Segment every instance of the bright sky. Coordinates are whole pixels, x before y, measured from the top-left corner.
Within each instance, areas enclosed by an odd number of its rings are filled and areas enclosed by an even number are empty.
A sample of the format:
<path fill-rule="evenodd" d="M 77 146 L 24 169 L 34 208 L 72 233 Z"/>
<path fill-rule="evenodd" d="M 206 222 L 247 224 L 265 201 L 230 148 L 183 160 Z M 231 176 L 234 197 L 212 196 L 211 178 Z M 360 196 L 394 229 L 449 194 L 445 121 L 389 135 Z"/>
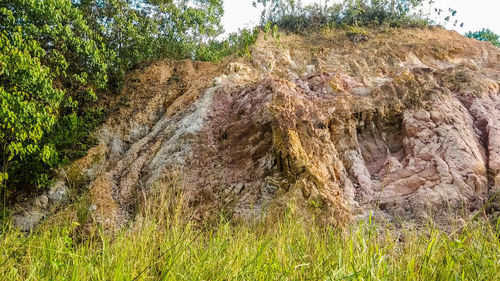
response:
<path fill-rule="evenodd" d="M 451 8 L 457 10 L 457 15 L 452 19 L 460 22 L 464 22 L 463 28 L 455 27 L 451 24 L 446 27 L 449 29 L 454 29 L 463 34 L 468 31 L 476 31 L 484 28 L 488 28 L 500 35 L 500 0 L 436 0 L 433 7 L 440 8 L 446 12 Z M 260 15 L 260 11 L 252 6 L 252 0 L 224 0 L 225 14 L 222 20 L 226 33 L 234 32 L 241 28 L 247 28 L 252 27 L 259 23 Z M 303 4 L 316 3 L 324 3 L 325 0 L 302 0 Z"/>

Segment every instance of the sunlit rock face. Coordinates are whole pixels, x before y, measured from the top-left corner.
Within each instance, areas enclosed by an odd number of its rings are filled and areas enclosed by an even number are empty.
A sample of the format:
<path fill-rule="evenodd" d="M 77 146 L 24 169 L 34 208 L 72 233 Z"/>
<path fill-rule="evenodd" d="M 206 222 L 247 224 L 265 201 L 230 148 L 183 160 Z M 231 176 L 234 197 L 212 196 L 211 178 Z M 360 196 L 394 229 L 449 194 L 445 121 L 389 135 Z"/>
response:
<path fill-rule="evenodd" d="M 121 226 L 138 218 L 149 200 L 167 189 L 181 193 L 194 218 L 202 221 L 224 210 L 235 220 L 252 221 L 284 213 L 292 205 L 306 216 L 328 223 L 341 225 L 370 214 L 389 219 L 414 219 L 465 214 L 478 209 L 500 189 L 500 51 L 491 44 L 468 39 L 454 32 L 437 29 L 414 29 L 373 33 L 367 41 L 356 44 L 351 42 L 342 30 L 306 37 L 283 35 L 279 43 L 261 38 L 251 51 L 250 58 L 228 58 L 217 64 L 183 61 L 159 61 L 129 73 L 123 92 L 109 107 L 116 108 L 98 134 L 101 143 L 75 164 L 80 167 L 90 193 L 92 210 L 96 220 L 110 226 Z"/>

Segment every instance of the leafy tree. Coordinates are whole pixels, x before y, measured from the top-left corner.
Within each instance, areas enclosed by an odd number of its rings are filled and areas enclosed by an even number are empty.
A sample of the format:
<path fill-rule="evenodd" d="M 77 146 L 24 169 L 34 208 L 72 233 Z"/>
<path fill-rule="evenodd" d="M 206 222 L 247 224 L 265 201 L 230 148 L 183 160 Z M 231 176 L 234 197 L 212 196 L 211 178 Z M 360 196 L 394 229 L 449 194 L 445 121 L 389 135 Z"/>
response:
<path fill-rule="evenodd" d="M 108 62 L 114 55 L 112 51 L 108 51 L 102 40 L 89 26 L 82 13 L 72 5 L 69 0 L 0 0 L 0 27 L 10 35 L 20 27 L 24 38 L 37 41 L 45 52 L 44 56 L 39 57 L 42 64 L 48 67 L 56 82 L 82 100 L 87 99 L 95 99 L 94 88 L 105 88 L 107 81 L 107 74 Z"/>
<path fill-rule="evenodd" d="M 483 28 L 482 30 L 474 32 L 468 32 L 465 34 L 467 37 L 475 39 L 481 41 L 487 41 L 492 42 L 495 46 L 500 48 L 500 44 L 499 35 L 496 34 L 489 29 L 487 29 Z"/>
<path fill-rule="evenodd" d="M 85 17 L 94 30 L 98 30 L 108 47 L 116 52 L 117 56 L 113 64 L 113 76 L 118 82 L 126 71 L 137 64 L 144 61 L 163 58 L 195 58 L 198 48 L 222 33 L 222 28 L 220 21 L 223 14 L 223 4 L 221 0 L 107 0 L 73 0 L 74 4 L 84 13 Z"/>
<path fill-rule="evenodd" d="M 109 59 L 114 57 L 114 52 L 107 49 L 99 35 L 90 28 L 82 14 L 67 0 L 0 0 L 0 25 L 2 32 L 2 57 L 0 86 L 2 90 L 2 118 L 6 118 L 1 125 L 1 142 L 0 152 L 4 158 L 2 182 L 5 186 L 7 178 L 10 186 L 39 186 L 48 181 L 50 168 L 63 163 L 66 156 L 59 153 L 65 146 L 74 147 L 74 139 L 68 139 L 61 143 L 54 142 L 59 132 L 71 130 L 76 137 L 81 127 L 75 125 L 91 103 L 97 99 L 95 90 L 106 88 Z"/>

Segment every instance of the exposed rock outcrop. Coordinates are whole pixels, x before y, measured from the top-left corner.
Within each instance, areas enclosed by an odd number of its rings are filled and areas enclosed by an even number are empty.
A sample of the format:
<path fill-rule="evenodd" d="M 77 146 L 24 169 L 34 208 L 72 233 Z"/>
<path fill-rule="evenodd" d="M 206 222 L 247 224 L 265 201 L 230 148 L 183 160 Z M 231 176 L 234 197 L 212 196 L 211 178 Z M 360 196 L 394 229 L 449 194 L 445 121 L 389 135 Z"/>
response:
<path fill-rule="evenodd" d="M 260 39 L 248 58 L 229 58 L 217 64 L 182 61 L 159 61 L 130 73 L 124 91 L 116 102 L 117 110 L 99 132 L 100 143 L 82 161 L 97 219 L 106 225 L 121 225 L 136 218 L 136 205 L 144 204 L 150 194 L 176 177 L 198 219 L 209 217 L 223 207 L 229 209 L 234 219 L 251 220 L 260 218 L 271 210 L 275 214 L 292 201 L 326 222 L 341 224 L 374 210 L 388 218 L 418 218 L 478 210 L 489 198 L 500 190 L 500 50 L 490 44 L 465 38 L 454 32 L 437 29 L 414 29 L 372 33 L 369 39 L 354 45 L 341 30 L 306 38 L 294 35 L 282 36 L 279 46 L 272 40 Z"/>

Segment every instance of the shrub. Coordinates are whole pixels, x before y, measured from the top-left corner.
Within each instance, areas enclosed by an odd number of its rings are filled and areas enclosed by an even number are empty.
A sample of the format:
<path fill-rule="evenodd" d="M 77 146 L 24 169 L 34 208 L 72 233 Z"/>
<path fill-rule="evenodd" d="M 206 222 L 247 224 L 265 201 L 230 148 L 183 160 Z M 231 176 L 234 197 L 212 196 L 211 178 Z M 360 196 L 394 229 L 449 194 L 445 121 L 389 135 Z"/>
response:
<path fill-rule="evenodd" d="M 422 4 L 422 0 L 352 0 L 344 1 L 344 8 L 342 12 L 343 15 L 342 20 L 342 24 L 366 26 L 375 25 L 380 25 L 385 24 L 396 27 L 420 25 L 421 21 L 420 17 L 412 12 L 415 9 Z"/>
<path fill-rule="evenodd" d="M 467 37 L 475 39 L 481 41 L 487 41 L 492 42 L 495 46 L 500 48 L 500 44 L 499 35 L 495 34 L 495 33 L 488 29 L 483 28 L 482 30 L 474 32 L 468 32 L 465 34 Z"/>
<path fill-rule="evenodd" d="M 218 61 L 227 56 L 235 53 L 241 56 L 248 55 L 249 53 L 249 47 L 255 43 L 257 39 L 260 30 L 256 28 L 252 30 L 245 29 L 241 30 L 237 33 L 233 33 L 228 36 L 228 38 L 222 41 L 216 40 L 211 40 L 206 44 L 202 45 L 196 49 L 195 58 L 204 61 Z"/>
<path fill-rule="evenodd" d="M 387 25 L 395 27 L 421 26 L 429 23 L 424 19 L 421 13 L 416 12 L 417 8 L 421 7 L 423 0 L 346 0 L 339 4 L 315 4 L 302 7 L 299 2 L 292 0 L 258 0 L 254 4 L 259 4 L 265 7 L 261 18 L 262 24 L 269 21 L 277 25 L 280 29 L 295 32 L 303 32 L 324 27 L 342 26 L 346 25 L 363 26 L 368 26 Z"/>
<path fill-rule="evenodd" d="M 368 32 L 365 28 L 361 27 L 353 26 L 349 26 L 348 28 L 347 26 L 346 34 L 350 39 L 352 41 L 355 43 L 357 43 L 361 41 L 369 39 L 368 38 Z"/>

